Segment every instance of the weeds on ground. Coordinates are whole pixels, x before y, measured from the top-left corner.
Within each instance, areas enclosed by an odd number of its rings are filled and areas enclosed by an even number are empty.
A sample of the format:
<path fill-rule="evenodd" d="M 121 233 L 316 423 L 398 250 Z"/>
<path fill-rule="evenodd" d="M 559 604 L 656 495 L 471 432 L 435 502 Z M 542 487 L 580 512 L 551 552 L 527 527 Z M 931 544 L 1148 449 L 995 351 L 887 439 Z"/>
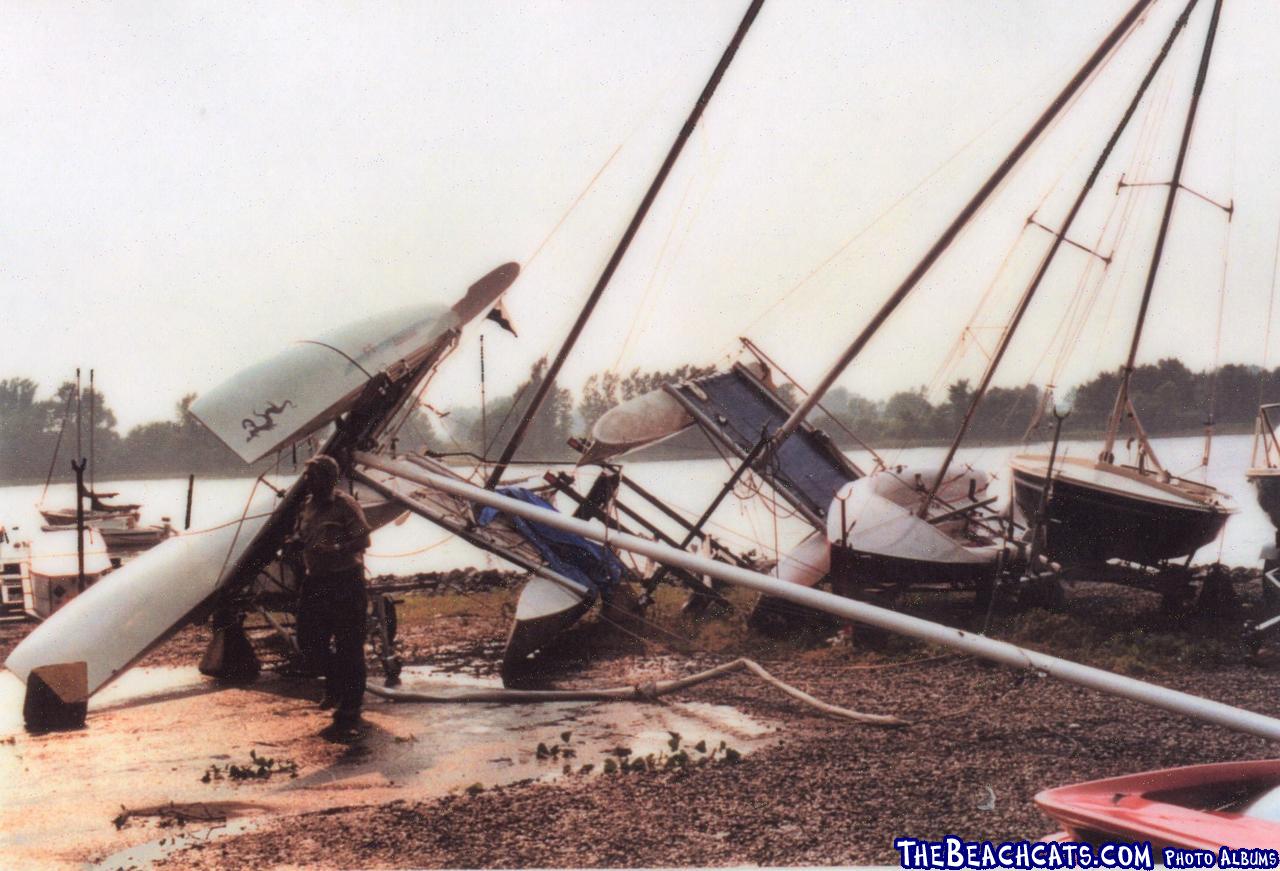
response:
<path fill-rule="evenodd" d="M 298 777 L 298 764 L 292 760 L 258 756 L 255 749 L 250 750 L 250 764 L 244 765 L 229 763 L 220 766 L 216 764 L 210 765 L 201 778 L 201 782 L 209 783 L 226 779 L 239 782 L 254 780 L 266 780 L 277 774 L 287 774 L 291 779 Z"/>

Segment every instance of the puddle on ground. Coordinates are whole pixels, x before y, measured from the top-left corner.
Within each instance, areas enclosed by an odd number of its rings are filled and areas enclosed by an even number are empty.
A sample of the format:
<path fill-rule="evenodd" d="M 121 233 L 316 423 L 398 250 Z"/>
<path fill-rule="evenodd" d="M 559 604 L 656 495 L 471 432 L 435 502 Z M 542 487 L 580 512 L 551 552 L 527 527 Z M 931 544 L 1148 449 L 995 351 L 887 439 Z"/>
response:
<path fill-rule="evenodd" d="M 199 843 L 204 843 L 250 831 L 258 825 L 258 820 L 236 819 L 214 826 L 197 828 L 189 826 L 180 830 L 173 831 L 157 839 L 129 847 L 87 865 L 88 871 L 119 871 L 123 869 L 145 869 L 181 850 Z"/>
<path fill-rule="evenodd" d="M 108 867 L 145 867 L 174 849 L 173 837 L 202 838 L 201 830 L 157 829 L 153 821 L 131 820 L 118 831 L 112 821 L 123 808 L 226 802 L 251 803 L 223 827 L 206 828 L 208 837 L 217 837 L 272 816 L 307 812 L 334 806 L 422 800 L 470 788 L 563 777 L 566 764 L 577 778 L 586 764 L 598 774 L 615 747 L 629 748 L 633 757 L 670 752 L 671 732 L 679 733 L 684 749 L 705 740 L 708 750 L 724 743 L 745 755 L 771 741 L 776 729 L 729 706 L 667 699 L 662 702 L 565 702 L 513 705 L 462 703 L 434 704 L 393 702 L 369 696 L 365 712 L 370 728 L 362 743 L 351 746 L 329 744 L 316 735 L 329 721 L 314 703 L 315 684 L 268 675 L 248 687 L 219 688 L 188 667 L 131 670 L 91 701 L 87 729 L 30 737 L 21 727 L 22 684 L 10 674 L 0 675 L 0 800 L 0 854 L 38 866 L 80 867 L 97 859 Z M 416 667 L 404 669 L 402 690 L 496 688 L 498 680 Z M 296 778 L 281 772 L 263 780 L 201 779 L 212 767 L 251 766 L 251 753 L 298 763 Z M 551 752 L 539 759 L 539 743 Z"/>

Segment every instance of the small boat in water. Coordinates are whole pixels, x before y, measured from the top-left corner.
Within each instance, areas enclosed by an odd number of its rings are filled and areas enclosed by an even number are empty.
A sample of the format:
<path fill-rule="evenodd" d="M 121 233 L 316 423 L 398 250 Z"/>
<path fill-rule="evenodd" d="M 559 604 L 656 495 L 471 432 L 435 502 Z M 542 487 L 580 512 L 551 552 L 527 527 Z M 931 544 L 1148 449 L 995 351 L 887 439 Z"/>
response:
<path fill-rule="evenodd" d="M 83 498 L 89 499 L 89 507 L 83 511 L 83 521 L 86 526 L 93 527 L 115 524 L 136 523 L 140 517 L 140 504 L 111 504 L 105 501 L 118 495 L 114 492 L 100 493 L 86 491 Z M 56 509 L 46 509 L 42 507 L 38 510 L 46 523 L 46 531 L 76 527 L 77 522 L 77 513 L 75 508 Z"/>
<path fill-rule="evenodd" d="M 118 497 L 118 492 L 98 492 L 94 485 L 96 466 L 94 435 L 96 427 L 95 411 L 98 395 L 94 387 L 94 370 L 90 370 L 89 393 L 89 456 L 87 466 L 80 470 L 89 472 L 87 485 L 77 477 L 78 500 L 72 507 L 51 509 L 45 508 L 43 502 L 57 462 L 62 434 L 60 430 L 41 501 L 37 508 L 45 522 L 44 531 L 75 527 L 81 523 L 90 527 L 106 524 L 138 523 L 141 505 L 135 504 L 111 504 L 107 500 Z M 80 385 L 80 370 L 77 368 L 74 393 L 69 394 L 62 424 L 64 430 L 74 399 L 76 410 L 76 454 L 73 464 L 80 459 L 81 400 Z M 87 498 L 88 506 L 83 505 Z"/>
<path fill-rule="evenodd" d="M 1225 844 L 1233 849 L 1272 848 L 1280 844 L 1280 760 L 1274 759 L 1189 766 L 1117 777 L 1047 790 L 1035 796 L 1036 805 L 1063 828 L 1045 840 L 1067 843 L 1081 842 L 1095 844 L 1111 841 L 1149 842 L 1159 863 L 1166 848 L 1211 850 L 1216 857 Z"/>
<path fill-rule="evenodd" d="M 134 517 L 99 522 L 95 527 L 109 549 L 114 551 L 125 550 L 135 551 L 150 548 L 177 533 L 166 516 L 160 524 L 139 525 Z"/>

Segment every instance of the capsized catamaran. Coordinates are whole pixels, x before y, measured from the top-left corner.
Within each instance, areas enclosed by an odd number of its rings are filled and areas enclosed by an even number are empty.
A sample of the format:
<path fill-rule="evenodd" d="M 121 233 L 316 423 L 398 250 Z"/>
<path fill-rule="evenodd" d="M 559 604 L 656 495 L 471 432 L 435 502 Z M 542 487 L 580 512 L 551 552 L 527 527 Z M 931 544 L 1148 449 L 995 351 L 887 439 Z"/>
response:
<path fill-rule="evenodd" d="M 1115 558 L 1149 567 L 1190 556 L 1216 538 L 1236 508 L 1228 495 L 1207 484 L 1174 476 L 1159 463 L 1130 397 L 1130 384 L 1151 298 L 1156 283 L 1179 191 L 1183 189 L 1182 175 L 1214 46 L 1221 10 L 1220 1 L 1213 7 L 1177 154 L 1127 356 L 1120 373 L 1120 384 L 1108 425 L 1104 446 L 1097 459 L 1065 458 L 1054 463 L 1049 455 L 1022 454 L 1012 459 L 1016 502 L 1027 517 L 1035 517 L 1043 504 L 1038 531 L 1045 555 L 1064 564 L 1101 563 Z M 1126 417 L 1134 422 L 1139 450 L 1137 465 L 1117 464 L 1115 454 L 1117 436 Z M 1184 22 L 1194 6 L 1192 2 L 1179 22 Z M 1047 485 L 1049 497 L 1041 499 Z"/>
<path fill-rule="evenodd" d="M 189 621 L 234 605 L 236 598 L 256 585 L 278 586 L 288 573 L 279 560 L 282 543 L 292 530 L 303 495 L 300 480 L 282 493 L 258 481 L 241 514 L 220 525 L 175 536 L 127 564 L 75 598 L 24 639 L 7 658 L 4 665 L 28 685 L 25 710 L 29 724 L 55 725 L 83 719 L 86 699 Z M 418 309 L 408 323 L 376 318 L 377 329 L 367 323 L 341 329 L 318 340 L 296 345 L 274 358 L 277 369 L 255 368 L 193 406 L 193 413 L 242 456 L 260 456 L 257 445 L 234 419 L 261 402 L 254 390 L 265 389 L 293 414 L 277 422 L 295 439 L 304 439 L 331 422 L 338 424 L 319 452 L 345 460 L 356 449 L 374 446 L 412 400 L 418 388 L 457 344 L 462 328 L 490 309 L 515 280 L 520 268 L 509 262 L 480 279 L 452 307 L 436 306 Z M 372 523 L 385 523 L 404 512 L 379 492 L 369 503 Z M 265 437 L 279 448 L 288 443 L 272 431 Z"/>
<path fill-rule="evenodd" d="M 602 522 L 575 518 L 430 471 L 395 468 L 379 455 L 357 453 L 353 459 L 363 467 L 400 475 L 414 483 L 454 495 L 459 498 L 621 550 L 635 553 L 690 573 L 707 574 L 720 581 L 778 598 L 809 608 L 1017 668 L 1033 670 L 1075 684 L 1166 710 L 1203 722 L 1280 742 L 1280 719 L 1059 658 L 1005 642 L 823 591 L 786 583 L 774 577 L 610 528 Z"/>
<path fill-rule="evenodd" d="M 739 472 L 749 468 L 790 506 L 813 531 L 779 559 L 775 571 L 780 579 L 810 587 L 830 577 L 834 587 L 851 594 L 911 584 L 976 585 L 990 579 L 1001 556 L 1013 566 L 1018 552 L 1003 542 L 999 522 L 990 522 L 982 512 L 993 500 L 987 496 L 988 476 L 971 468 L 954 472 L 934 496 L 935 515 L 924 521 L 914 511 L 932 479 L 925 471 L 899 466 L 888 467 L 876 456 L 877 467 L 868 472 L 844 454 L 824 430 L 803 422 L 769 457 L 762 456 L 770 438 L 794 411 L 773 380 L 774 364 L 753 343 L 744 343 L 758 358 L 718 373 L 669 384 L 621 403 L 597 419 L 581 462 L 603 462 L 665 439 L 695 425 L 740 461 Z M 753 622 L 762 625 L 777 605 L 764 599 L 753 614 Z M 719 498 L 732 489 L 736 477 L 722 488 Z"/>

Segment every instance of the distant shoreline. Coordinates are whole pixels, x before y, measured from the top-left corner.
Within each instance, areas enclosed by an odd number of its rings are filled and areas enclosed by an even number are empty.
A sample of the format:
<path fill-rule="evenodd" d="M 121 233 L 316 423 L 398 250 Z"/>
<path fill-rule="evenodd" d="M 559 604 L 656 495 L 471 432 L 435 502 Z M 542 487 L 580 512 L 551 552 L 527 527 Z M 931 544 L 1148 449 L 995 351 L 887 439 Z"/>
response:
<path fill-rule="evenodd" d="M 659 463 L 712 459 L 722 456 L 709 446 L 701 449 L 693 449 L 683 446 L 671 450 L 660 443 L 651 447 L 642 449 L 627 457 L 627 461 Z M 108 473 L 100 480 L 115 482 L 166 480 L 183 478 L 192 473 L 187 470 L 137 472 L 118 476 Z M 262 467 L 246 466 L 241 470 L 225 470 L 195 473 L 197 480 L 247 478 L 273 471 L 272 465 Z M 887 451 L 948 446 L 951 440 L 942 438 L 926 438 L 877 446 L 877 451 Z M 1076 442 L 1101 440 L 1105 435 L 1104 430 L 1088 430 L 1081 432 L 1064 433 L 1063 440 Z M 1020 440 L 995 439 L 991 440 L 977 440 L 964 444 L 965 448 L 991 448 L 1023 444 Z M 1203 437 L 1203 429 L 1196 428 L 1177 431 L 1150 434 L 1153 439 Z M 1214 436 L 1252 435 L 1254 427 L 1239 424 L 1220 426 Z M 0 487 L 44 485 L 44 478 L 40 477 L 0 479 Z M 855 444 L 837 441 L 837 445 L 842 451 L 853 452 L 866 450 Z M 64 477 L 55 477 L 49 484 L 70 484 L 75 479 L 68 475 Z M 577 457 L 567 453 L 560 459 L 567 464 L 575 463 Z M 293 468 L 289 468 L 283 475 L 297 474 Z"/>

